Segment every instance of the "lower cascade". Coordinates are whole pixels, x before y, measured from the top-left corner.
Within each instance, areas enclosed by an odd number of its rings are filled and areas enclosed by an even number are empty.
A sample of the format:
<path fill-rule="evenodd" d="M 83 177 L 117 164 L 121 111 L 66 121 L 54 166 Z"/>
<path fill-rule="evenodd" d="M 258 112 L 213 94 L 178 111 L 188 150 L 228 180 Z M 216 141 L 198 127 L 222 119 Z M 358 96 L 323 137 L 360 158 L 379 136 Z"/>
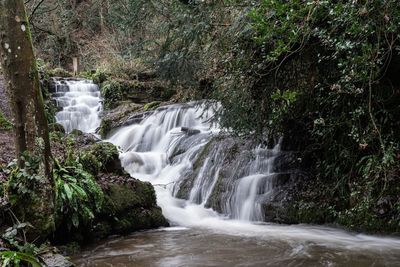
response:
<path fill-rule="evenodd" d="M 216 194 L 216 184 L 220 182 L 221 172 L 226 158 L 230 156 L 223 141 L 211 149 L 204 148 L 210 145 L 211 140 L 220 135 L 221 130 L 217 125 L 210 122 L 218 105 L 210 105 L 200 102 L 193 102 L 185 104 L 177 104 L 160 108 L 148 114 L 141 122 L 118 129 L 108 140 L 122 149 L 121 159 L 124 167 L 133 177 L 152 182 L 156 187 L 159 198 L 159 203 L 170 221 L 180 224 L 190 224 L 194 205 L 204 213 L 213 214 L 213 211 L 208 209 L 211 197 Z M 273 186 L 274 175 L 273 170 L 274 160 L 280 152 L 279 144 L 272 150 L 259 146 L 252 150 L 254 157 L 249 157 L 238 162 L 233 177 L 229 177 L 230 189 L 220 196 L 216 196 L 224 201 L 219 211 L 229 218 L 247 221 L 264 221 L 262 204 L 273 191 Z M 191 186 L 186 195 L 186 202 L 175 197 L 182 195 L 183 188 L 190 179 Z M 195 167 L 200 162 L 202 166 Z M 200 156 L 205 158 L 200 160 Z"/>

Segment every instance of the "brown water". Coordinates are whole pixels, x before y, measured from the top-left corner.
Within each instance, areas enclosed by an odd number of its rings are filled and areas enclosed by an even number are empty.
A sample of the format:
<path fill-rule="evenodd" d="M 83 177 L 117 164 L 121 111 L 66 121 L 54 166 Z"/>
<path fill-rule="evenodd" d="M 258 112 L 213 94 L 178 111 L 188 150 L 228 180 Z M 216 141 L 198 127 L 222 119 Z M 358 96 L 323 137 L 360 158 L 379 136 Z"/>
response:
<path fill-rule="evenodd" d="M 352 266 L 356 267 L 373 266 L 400 266 L 400 253 L 399 240 L 385 239 L 356 235 L 328 228 L 298 227 L 283 227 L 277 226 L 275 234 L 244 235 L 239 233 L 218 233 L 209 229 L 170 228 L 136 233 L 126 237 L 110 239 L 88 248 L 73 259 L 77 266 L 103 266 L 122 267 L 126 266 L 141 267 L 197 267 L 216 266 L 220 267 L 269 266 Z M 290 235 L 282 233 L 282 238 L 279 238 L 279 232 L 286 229 Z M 304 230 L 305 237 L 293 234 L 301 232 L 297 230 Z M 326 236 L 315 237 L 325 232 Z"/>

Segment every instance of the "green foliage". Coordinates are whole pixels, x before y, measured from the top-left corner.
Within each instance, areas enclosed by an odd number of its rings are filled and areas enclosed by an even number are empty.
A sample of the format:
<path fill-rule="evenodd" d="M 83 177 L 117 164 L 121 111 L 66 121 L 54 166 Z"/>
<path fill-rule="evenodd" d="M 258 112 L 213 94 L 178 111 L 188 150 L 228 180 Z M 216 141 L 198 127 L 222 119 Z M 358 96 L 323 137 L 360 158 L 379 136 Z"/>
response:
<path fill-rule="evenodd" d="M 12 251 L 1 251 L 0 254 L 0 258 L 2 263 L 1 267 L 16 267 L 21 266 L 22 263 L 28 264 L 33 267 L 40 267 L 44 266 L 33 256 L 29 254 L 20 252 Z"/>
<path fill-rule="evenodd" d="M 1 266 L 8 266 L 12 267 L 21 266 L 27 266 L 24 264 L 28 264 L 30 266 L 43 266 L 35 255 L 39 254 L 42 248 L 39 248 L 33 244 L 27 242 L 25 237 L 27 228 L 33 228 L 29 223 L 18 223 L 11 227 L 5 230 L 1 237 L 2 241 L 7 243 L 8 247 L 12 247 L 12 250 L 2 251 L 0 253 Z"/>
<path fill-rule="evenodd" d="M 80 164 L 82 164 L 83 169 L 89 172 L 94 175 L 98 174 L 102 166 L 102 165 L 96 157 L 91 153 L 85 152 L 81 152 L 78 156 L 78 158 L 77 159 Z"/>
<path fill-rule="evenodd" d="M 57 192 L 57 197 L 56 201 L 60 217 L 64 219 L 69 229 L 76 228 L 83 225 L 87 225 L 94 219 L 95 213 L 100 210 L 103 202 L 103 194 L 99 186 L 94 179 L 92 175 L 85 171 L 80 163 L 79 163 L 70 159 L 61 166 L 57 161 L 54 170 L 54 174 Z"/>
<path fill-rule="evenodd" d="M 104 106 L 106 109 L 110 109 L 116 106 L 118 102 L 122 100 L 123 96 L 122 91 L 122 87 L 120 83 L 118 81 L 112 80 L 113 81 L 106 82 L 102 85 L 101 90 L 102 95 L 104 99 Z"/>
<path fill-rule="evenodd" d="M 86 79 L 91 80 L 96 84 L 100 85 L 108 79 L 108 74 L 102 69 L 97 69 L 94 71 L 88 71 L 80 73 L 80 77 L 82 77 Z"/>
<path fill-rule="evenodd" d="M 271 109 L 270 120 L 269 125 L 270 129 L 274 129 L 274 132 L 279 132 L 282 124 L 285 117 L 289 116 L 291 114 L 287 114 L 291 111 L 291 107 L 296 103 L 298 92 L 294 91 L 287 90 L 287 91 L 282 92 L 278 89 L 271 95 Z"/>
<path fill-rule="evenodd" d="M 8 175 L 8 191 L 10 198 L 11 205 L 12 204 L 16 203 L 17 200 L 21 200 L 27 203 L 33 200 L 32 199 L 36 197 L 36 193 L 40 188 L 41 182 L 44 178 L 44 174 L 40 172 L 41 157 L 31 157 L 28 153 L 24 153 L 21 157 L 21 159 L 24 163 L 24 167 L 21 169 L 17 164 L 16 160 L 10 163 L 6 171 Z"/>
<path fill-rule="evenodd" d="M 11 130 L 12 128 L 12 124 L 5 118 L 4 114 L 0 111 L 0 130 Z"/>

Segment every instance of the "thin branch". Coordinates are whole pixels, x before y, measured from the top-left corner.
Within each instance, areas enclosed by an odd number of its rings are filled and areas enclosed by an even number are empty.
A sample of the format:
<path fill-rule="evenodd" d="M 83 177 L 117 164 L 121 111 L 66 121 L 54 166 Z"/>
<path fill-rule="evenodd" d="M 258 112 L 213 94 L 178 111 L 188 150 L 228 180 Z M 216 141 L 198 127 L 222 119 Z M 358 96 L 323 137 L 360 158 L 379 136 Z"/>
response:
<path fill-rule="evenodd" d="M 32 17 L 33 17 L 35 13 L 41 5 L 45 0 L 41 0 L 36 6 L 31 13 L 29 17 L 29 21 L 30 21 Z"/>

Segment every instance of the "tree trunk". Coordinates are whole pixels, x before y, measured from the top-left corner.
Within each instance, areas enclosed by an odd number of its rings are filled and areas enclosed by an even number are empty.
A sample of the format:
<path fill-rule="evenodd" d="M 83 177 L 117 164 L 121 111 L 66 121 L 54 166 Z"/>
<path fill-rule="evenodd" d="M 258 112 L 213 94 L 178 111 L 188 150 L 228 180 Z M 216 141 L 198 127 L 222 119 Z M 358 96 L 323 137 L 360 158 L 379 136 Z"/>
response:
<path fill-rule="evenodd" d="M 28 152 L 29 155 L 42 158 L 42 171 L 44 178 L 36 195 L 39 196 L 38 203 L 33 203 L 28 207 L 22 207 L 24 210 L 23 214 L 40 213 L 30 220 L 33 225 L 38 228 L 46 227 L 43 225 L 34 225 L 39 223 L 44 224 L 47 219 L 51 219 L 54 212 L 54 194 L 52 174 L 52 159 L 51 155 L 48 128 L 40 86 L 38 73 L 30 33 L 29 24 L 24 5 L 23 0 L 0 0 L 0 45 L 1 63 L 5 77 L 7 94 L 9 99 L 13 120 L 15 139 L 16 155 L 19 160 L 18 164 L 21 169 L 25 166 L 21 156 L 23 152 Z M 51 218 L 35 218 L 39 216 L 50 216 Z M 34 207 L 32 205 L 40 205 Z"/>

